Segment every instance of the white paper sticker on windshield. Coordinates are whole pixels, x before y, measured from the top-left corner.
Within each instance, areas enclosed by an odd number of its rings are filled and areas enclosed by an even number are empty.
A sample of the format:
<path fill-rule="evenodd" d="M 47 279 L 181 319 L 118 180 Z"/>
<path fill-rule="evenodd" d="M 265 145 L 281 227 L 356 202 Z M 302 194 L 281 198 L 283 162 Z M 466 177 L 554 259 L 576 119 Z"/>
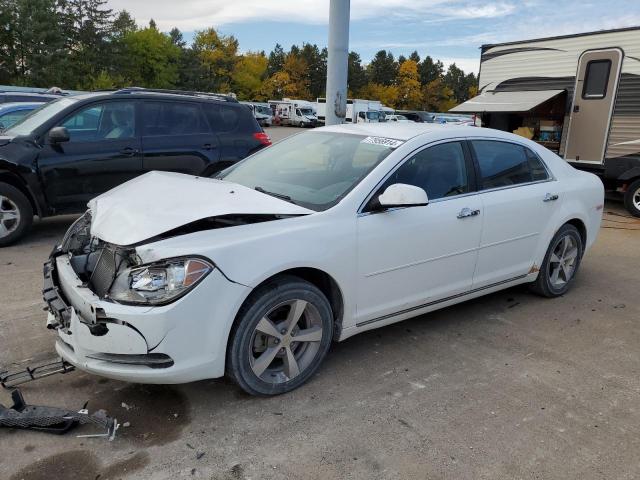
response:
<path fill-rule="evenodd" d="M 382 137 L 369 136 L 362 140 L 361 143 L 373 144 L 383 146 L 390 148 L 396 148 L 405 142 L 399 140 L 390 138 Z"/>

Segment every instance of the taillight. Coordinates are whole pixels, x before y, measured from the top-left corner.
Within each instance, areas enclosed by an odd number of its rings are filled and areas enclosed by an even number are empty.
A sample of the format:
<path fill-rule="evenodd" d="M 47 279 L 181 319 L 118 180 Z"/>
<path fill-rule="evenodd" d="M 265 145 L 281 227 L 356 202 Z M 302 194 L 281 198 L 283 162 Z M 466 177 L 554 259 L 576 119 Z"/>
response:
<path fill-rule="evenodd" d="M 270 146 L 272 143 L 269 136 L 264 132 L 257 132 L 253 134 L 253 137 L 257 140 L 263 145 L 268 146 Z"/>

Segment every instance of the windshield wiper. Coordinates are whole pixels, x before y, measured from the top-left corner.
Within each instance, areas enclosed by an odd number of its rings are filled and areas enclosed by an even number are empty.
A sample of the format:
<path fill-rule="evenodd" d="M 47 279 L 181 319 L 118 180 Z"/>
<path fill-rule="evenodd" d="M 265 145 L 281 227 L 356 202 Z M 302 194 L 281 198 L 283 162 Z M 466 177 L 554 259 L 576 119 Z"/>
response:
<path fill-rule="evenodd" d="M 255 190 L 261 193 L 263 193 L 295 204 L 295 203 L 290 196 L 283 194 L 268 191 L 263 188 L 259 186 L 255 186 L 254 189 Z"/>

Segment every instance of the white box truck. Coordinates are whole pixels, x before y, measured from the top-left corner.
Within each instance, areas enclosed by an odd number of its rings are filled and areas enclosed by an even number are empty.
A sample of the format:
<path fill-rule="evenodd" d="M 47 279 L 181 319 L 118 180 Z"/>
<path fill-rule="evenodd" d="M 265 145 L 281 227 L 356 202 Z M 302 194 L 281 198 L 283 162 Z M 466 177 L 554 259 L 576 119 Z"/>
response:
<path fill-rule="evenodd" d="M 315 111 L 315 105 L 311 102 L 304 100 L 298 100 L 285 98 L 281 100 L 269 100 L 268 102 L 274 113 L 274 124 L 278 122 L 282 125 L 288 125 L 302 127 L 313 127 L 317 126 L 318 120 Z"/>

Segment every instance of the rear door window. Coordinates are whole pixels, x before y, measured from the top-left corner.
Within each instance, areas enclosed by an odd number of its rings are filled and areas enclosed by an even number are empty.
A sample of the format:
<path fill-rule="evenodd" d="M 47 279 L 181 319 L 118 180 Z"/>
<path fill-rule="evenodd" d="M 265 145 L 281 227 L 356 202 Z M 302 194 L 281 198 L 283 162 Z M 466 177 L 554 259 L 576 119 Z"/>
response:
<path fill-rule="evenodd" d="M 200 107 L 199 103 L 183 102 L 178 102 L 146 101 L 143 105 L 143 136 L 170 136 L 209 133 L 209 129 Z"/>
<path fill-rule="evenodd" d="M 472 140 L 471 143 L 478 163 L 480 176 L 479 183 L 482 190 L 505 187 L 547 179 L 548 175 L 540 159 L 528 149 L 520 145 L 506 142 L 487 140 Z"/>

